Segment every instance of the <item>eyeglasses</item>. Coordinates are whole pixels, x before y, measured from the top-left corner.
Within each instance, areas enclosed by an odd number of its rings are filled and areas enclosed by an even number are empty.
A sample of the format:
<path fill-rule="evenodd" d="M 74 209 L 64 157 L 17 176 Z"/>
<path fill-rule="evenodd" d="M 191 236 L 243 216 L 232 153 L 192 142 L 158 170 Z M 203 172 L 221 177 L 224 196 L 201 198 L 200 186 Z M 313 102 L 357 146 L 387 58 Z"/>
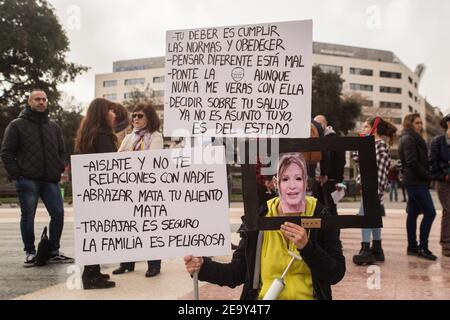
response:
<path fill-rule="evenodd" d="M 138 113 L 134 113 L 136 114 L 132 114 L 132 119 L 139 118 L 137 119 L 142 119 L 144 116 L 144 114 Z"/>
<path fill-rule="evenodd" d="M 47 98 L 34 98 L 35 101 L 41 101 L 42 100 L 44 102 L 48 101 L 47 100 Z"/>

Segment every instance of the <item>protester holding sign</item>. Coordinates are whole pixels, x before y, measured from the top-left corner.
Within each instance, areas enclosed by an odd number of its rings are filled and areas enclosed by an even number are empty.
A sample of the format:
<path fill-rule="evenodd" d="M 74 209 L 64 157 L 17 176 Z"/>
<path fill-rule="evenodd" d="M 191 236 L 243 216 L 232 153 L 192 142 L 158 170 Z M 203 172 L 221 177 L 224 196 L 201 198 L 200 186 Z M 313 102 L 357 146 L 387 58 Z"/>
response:
<path fill-rule="evenodd" d="M 132 115 L 132 121 L 133 131 L 125 137 L 119 149 L 119 152 L 134 151 L 140 151 L 154 149 L 163 149 L 163 139 L 162 134 L 158 131 L 160 127 L 160 120 L 157 113 L 152 104 L 148 103 L 139 103 L 134 109 Z M 147 277 L 153 277 L 160 273 L 161 264 L 161 260 L 154 260 L 152 261 L 148 261 L 148 269 L 145 275 Z M 127 262 L 121 263 L 120 267 L 113 271 L 113 274 L 122 274 L 128 271 L 134 271 L 135 266 L 135 262 Z"/>
<path fill-rule="evenodd" d="M 292 258 L 289 251 L 297 255 L 301 254 L 302 259 L 294 261 L 292 265 L 284 278 L 285 286 L 278 297 L 283 300 L 314 299 L 332 299 L 331 285 L 338 283 L 343 277 L 345 273 L 345 260 L 337 230 L 333 228 L 306 230 L 298 225 L 290 223 L 284 223 L 279 231 L 254 231 L 248 230 L 244 223 L 241 227 L 241 240 L 238 248 L 233 255 L 232 261 L 226 264 L 213 261 L 208 258 L 195 258 L 191 255 L 184 258 L 187 271 L 192 274 L 199 271 L 199 280 L 206 281 L 219 285 L 233 287 L 244 284 L 241 299 L 263 299 L 274 280 L 279 278 Z M 322 217 L 329 214 L 328 209 L 320 204 L 315 198 L 306 196 L 307 180 L 307 169 L 305 161 L 299 153 L 290 153 L 282 156 L 279 162 L 277 173 L 278 178 L 276 182 L 280 196 L 270 200 L 260 209 L 260 215 L 268 217 L 285 216 Z"/>
<path fill-rule="evenodd" d="M 81 154 L 117 152 L 117 138 L 114 133 L 113 124 L 115 119 L 114 108 L 114 104 L 106 99 L 98 98 L 91 102 L 85 117 L 82 121 L 75 140 L 75 153 Z M 84 289 L 95 289 L 110 288 L 115 286 L 115 282 L 109 281 L 109 275 L 100 273 L 100 265 L 87 265 L 84 269 L 82 279 Z"/>
<path fill-rule="evenodd" d="M 395 126 L 389 122 L 379 117 L 371 117 L 364 122 L 361 131 L 361 136 L 368 136 L 373 135 L 375 139 L 375 147 L 377 166 L 378 170 L 377 174 L 378 180 L 378 195 L 380 202 L 382 211 L 381 215 L 385 216 L 385 211 L 383 199 L 385 190 L 388 184 L 388 174 L 390 165 L 389 148 L 387 143 L 382 138 L 382 136 L 388 138 L 390 144 L 392 144 L 395 134 L 397 130 Z M 361 249 L 359 254 L 353 256 L 353 262 L 358 265 L 369 264 L 376 262 L 374 261 L 384 262 L 385 258 L 381 242 L 381 228 L 366 229 L 368 228 L 362 230 L 362 238 Z M 364 215 L 364 209 L 363 204 L 361 201 L 359 212 L 358 214 L 362 216 Z M 373 238 L 372 247 L 370 247 L 370 241 L 371 233 Z M 361 183 L 361 179 L 359 175 L 356 182 Z"/>

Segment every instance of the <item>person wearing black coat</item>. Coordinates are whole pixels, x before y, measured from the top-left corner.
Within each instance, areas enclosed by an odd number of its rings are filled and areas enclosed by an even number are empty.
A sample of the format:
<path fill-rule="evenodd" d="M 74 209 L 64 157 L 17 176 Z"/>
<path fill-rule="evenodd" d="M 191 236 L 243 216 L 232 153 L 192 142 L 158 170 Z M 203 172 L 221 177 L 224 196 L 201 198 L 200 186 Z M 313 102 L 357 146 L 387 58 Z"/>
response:
<path fill-rule="evenodd" d="M 65 256 L 59 249 L 64 223 L 64 206 L 59 184 L 65 166 L 64 161 L 65 149 L 61 130 L 56 123 L 49 120 L 48 114 L 46 93 L 40 89 L 35 89 L 30 94 L 27 107 L 21 113 L 18 118 L 12 121 L 6 129 L 1 148 L 1 157 L 10 180 L 15 183 L 21 209 L 21 215 L 20 228 L 26 256 L 23 267 L 31 267 L 35 265 L 36 259 L 35 235 L 34 230 L 34 219 L 39 198 L 41 198 L 47 209 L 51 218 L 49 227 L 50 235 L 50 253 L 49 262 L 56 263 L 73 263 L 73 259 Z"/>
<path fill-rule="evenodd" d="M 306 230 L 296 224 L 284 223 L 279 231 L 267 231 L 249 230 L 244 222 L 240 229 L 241 240 L 229 263 L 220 263 L 207 258 L 195 258 L 191 255 L 184 258 L 186 269 L 191 274 L 198 272 L 199 280 L 233 288 L 243 284 L 243 289 L 240 299 L 245 300 L 263 299 L 273 280 L 280 277 L 286 266 L 284 262 L 290 260 L 288 254 L 289 250 L 301 256 L 301 260 L 294 262 L 285 277 L 285 286 L 277 299 L 307 299 L 328 300 L 332 299 L 331 285 L 337 284 L 345 275 L 345 258 L 342 252 L 342 248 L 337 229 L 331 228 Z M 330 215 L 329 210 L 321 204 L 314 198 L 305 196 L 307 176 L 305 163 L 300 154 L 288 154 L 281 157 L 278 172 L 278 185 L 280 197 L 269 200 L 259 211 L 260 216 L 297 215 L 320 218 Z M 300 189 L 295 189 L 295 182 L 300 182 Z M 295 170 L 302 173 L 295 175 Z"/>
<path fill-rule="evenodd" d="M 407 220 L 407 225 L 408 243 L 407 254 L 430 260 L 435 260 L 438 258 L 428 249 L 428 240 L 432 225 L 436 215 L 435 208 L 429 190 L 429 185 L 431 181 L 431 177 L 429 169 L 428 152 L 426 144 L 424 140 L 421 136 L 423 129 L 423 124 L 419 114 L 415 113 L 406 116 L 403 122 L 403 130 L 399 144 L 399 155 L 402 163 L 403 177 L 403 182 L 406 188 L 408 196 L 407 206 L 406 210 L 408 215 Z M 417 243 L 416 235 L 417 223 L 417 219 L 420 214 L 425 215 L 420 226 L 420 244 Z"/>
<path fill-rule="evenodd" d="M 115 116 L 113 107 L 113 103 L 105 99 L 97 98 L 91 102 L 86 114 L 80 125 L 75 141 L 75 154 L 82 154 L 102 153 L 117 152 L 117 138 L 114 133 L 113 126 Z M 82 281 L 84 289 L 100 289 L 115 287 L 115 282 L 109 280 L 109 275 L 100 273 L 100 265 L 86 265 L 82 275 Z"/>
<path fill-rule="evenodd" d="M 430 148 L 431 176 L 436 182 L 438 196 L 442 206 L 443 212 L 441 223 L 441 230 L 440 243 L 442 247 L 442 255 L 446 256 L 450 256 L 450 113 L 441 120 L 441 125 L 446 132 L 442 135 L 438 136 L 432 140 Z"/>

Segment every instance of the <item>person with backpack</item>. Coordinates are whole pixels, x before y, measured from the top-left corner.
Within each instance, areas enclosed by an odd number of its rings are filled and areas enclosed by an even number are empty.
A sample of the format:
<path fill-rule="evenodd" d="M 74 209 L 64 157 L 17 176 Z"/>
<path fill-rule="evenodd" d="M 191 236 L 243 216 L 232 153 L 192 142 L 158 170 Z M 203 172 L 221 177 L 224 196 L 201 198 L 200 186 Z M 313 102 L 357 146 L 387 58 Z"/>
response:
<path fill-rule="evenodd" d="M 394 125 L 380 117 L 371 117 L 365 121 L 361 129 L 361 136 L 374 136 L 375 140 L 375 149 L 377 166 L 378 190 L 378 197 L 380 202 L 381 214 L 383 216 L 385 215 L 384 200 L 384 193 L 388 183 L 388 173 L 390 165 L 389 149 L 388 145 L 383 139 L 383 137 L 388 138 L 388 142 L 392 144 L 397 129 Z M 362 231 L 362 237 L 361 248 L 358 254 L 353 256 L 353 260 L 354 264 L 359 265 L 371 264 L 375 262 L 385 262 L 385 256 L 382 247 L 381 228 L 364 228 Z M 364 216 L 364 209 L 362 201 L 358 215 Z M 356 181 L 360 184 L 361 178 L 359 174 Z M 370 239 L 372 235 L 372 246 L 370 246 Z"/>

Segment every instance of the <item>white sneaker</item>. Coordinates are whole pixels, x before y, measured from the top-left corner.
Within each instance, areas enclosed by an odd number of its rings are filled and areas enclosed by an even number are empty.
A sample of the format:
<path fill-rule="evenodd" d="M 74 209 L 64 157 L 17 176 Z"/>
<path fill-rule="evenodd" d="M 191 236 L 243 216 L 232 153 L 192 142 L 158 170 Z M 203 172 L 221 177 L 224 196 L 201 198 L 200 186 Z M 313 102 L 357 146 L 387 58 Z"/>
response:
<path fill-rule="evenodd" d="M 26 268 L 35 266 L 36 260 L 35 258 L 35 254 L 31 254 L 27 253 L 25 259 L 24 263 L 23 264 Z"/>

